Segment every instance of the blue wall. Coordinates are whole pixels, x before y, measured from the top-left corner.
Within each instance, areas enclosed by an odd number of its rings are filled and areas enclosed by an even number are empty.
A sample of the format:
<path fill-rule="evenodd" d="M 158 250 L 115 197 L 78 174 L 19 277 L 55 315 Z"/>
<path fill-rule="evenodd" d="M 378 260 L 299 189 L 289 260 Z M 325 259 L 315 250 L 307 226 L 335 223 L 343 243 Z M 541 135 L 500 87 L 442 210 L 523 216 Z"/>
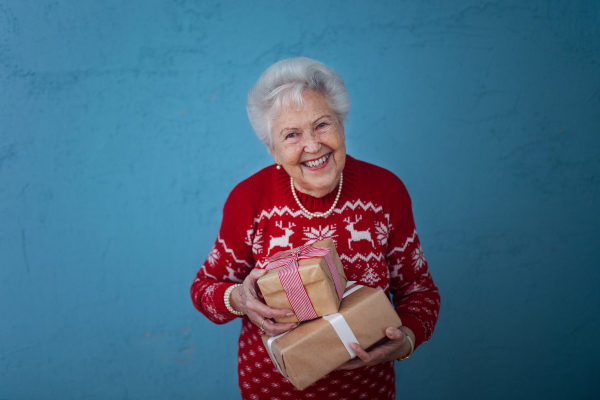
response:
<path fill-rule="evenodd" d="M 413 199 L 415 216 L 425 253 L 444 300 L 433 340 L 420 348 L 411 360 L 397 366 L 399 399 L 591 398 L 600 396 L 600 348 L 598 344 L 600 297 L 600 4 L 593 1 L 503 1 L 251 2 L 164 0 L 117 0 L 0 1 L 0 399 L 237 399 L 236 346 L 239 322 L 215 327 L 194 310 L 188 295 L 189 285 L 216 237 L 223 203 L 233 185 L 273 161 L 248 124 L 244 102 L 249 88 L 272 62 L 304 54 L 334 67 L 345 79 L 354 105 L 346 129 L 349 154 L 390 169 L 404 180 Z"/>

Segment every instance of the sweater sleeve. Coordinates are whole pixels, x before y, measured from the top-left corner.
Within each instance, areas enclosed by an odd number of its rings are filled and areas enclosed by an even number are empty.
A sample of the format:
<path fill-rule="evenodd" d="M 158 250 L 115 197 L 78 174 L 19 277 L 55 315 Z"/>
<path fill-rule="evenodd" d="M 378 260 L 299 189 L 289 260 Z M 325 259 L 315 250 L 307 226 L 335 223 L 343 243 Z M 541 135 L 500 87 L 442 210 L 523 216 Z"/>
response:
<path fill-rule="evenodd" d="M 390 271 L 390 290 L 395 308 L 401 318 L 402 324 L 408 327 L 415 333 L 416 339 L 415 348 L 424 342 L 429 340 L 433 332 L 440 306 L 440 297 L 436 286 L 430 274 L 415 226 L 410 198 L 403 184 L 399 182 L 399 191 L 397 199 L 402 205 L 395 207 L 395 212 L 390 213 L 390 221 L 388 247 L 386 256 Z"/>
<path fill-rule="evenodd" d="M 224 301 L 224 291 L 234 283 L 241 283 L 253 268 L 255 263 L 252 251 L 252 243 L 254 234 L 252 214 L 244 200 L 244 191 L 238 186 L 230 194 L 224 206 L 222 223 L 215 243 L 210 251 L 206 260 L 198 272 L 191 286 L 191 296 L 194 307 L 214 323 L 221 324 L 228 322 L 237 317 L 227 310 Z"/>

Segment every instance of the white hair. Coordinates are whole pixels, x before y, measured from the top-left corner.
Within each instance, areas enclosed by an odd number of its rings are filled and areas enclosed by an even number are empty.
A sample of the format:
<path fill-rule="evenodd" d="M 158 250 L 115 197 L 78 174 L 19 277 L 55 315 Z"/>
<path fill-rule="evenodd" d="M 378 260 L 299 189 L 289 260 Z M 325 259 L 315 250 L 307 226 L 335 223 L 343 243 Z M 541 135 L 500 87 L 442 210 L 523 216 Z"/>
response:
<path fill-rule="evenodd" d="M 317 91 L 323 95 L 335 113 L 338 120 L 342 125 L 345 121 L 347 114 L 351 106 L 350 99 L 343 81 L 336 71 L 320 62 L 304 57 L 298 57 L 279 61 L 268 68 L 261 76 L 254 86 L 250 89 L 246 105 L 248 116 L 251 124 L 257 135 L 269 149 L 273 149 L 273 141 L 271 133 L 272 120 L 277 118 L 282 107 L 292 102 L 298 106 L 303 104 L 303 95 L 306 91 L 313 90 Z"/>

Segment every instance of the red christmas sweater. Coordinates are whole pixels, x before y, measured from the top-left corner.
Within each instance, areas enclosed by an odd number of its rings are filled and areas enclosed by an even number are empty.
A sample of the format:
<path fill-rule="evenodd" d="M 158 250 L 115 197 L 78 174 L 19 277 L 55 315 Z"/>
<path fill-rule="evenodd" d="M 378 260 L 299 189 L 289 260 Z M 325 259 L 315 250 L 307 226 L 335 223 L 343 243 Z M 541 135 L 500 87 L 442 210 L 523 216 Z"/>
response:
<path fill-rule="evenodd" d="M 431 338 L 438 315 L 441 298 L 430 274 L 415 227 L 409 195 L 403 183 L 390 171 L 347 156 L 340 199 L 333 213 L 325 218 L 310 218 L 302 212 L 293 198 L 287 173 L 272 166 L 265 168 L 236 186 L 230 194 L 224 206 L 222 223 L 215 243 L 192 285 L 191 294 L 194 306 L 211 321 L 222 324 L 238 318 L 227 310 L 224 303 L 224 292 L 231 284 L 242 282 L 253 268 L 266 268 L 265 259 L 279 251 L 293 248 L 327 238 L 333 239 L 348 279 L 370 287 L 379 288 L 393 295 L 393 303 L 403 324 L 416 334 L 415 348 Z M 392 362 L 346 371 L 334 371 L 303 391 L 299 391 L 276 370 L 261 341 L 262 331 L 244 316 L 239 340 L 238 363 L 239 384 L 243 399 L 259 400 L 310 399 L 346 400 L 355 399 L 395 399 L 395 377 Z M 301 203 L 311 212 L 325 212 L 332 206 L 337 192 L 337 188 L 323 198 L 317 198 L 297 192 Z"/>

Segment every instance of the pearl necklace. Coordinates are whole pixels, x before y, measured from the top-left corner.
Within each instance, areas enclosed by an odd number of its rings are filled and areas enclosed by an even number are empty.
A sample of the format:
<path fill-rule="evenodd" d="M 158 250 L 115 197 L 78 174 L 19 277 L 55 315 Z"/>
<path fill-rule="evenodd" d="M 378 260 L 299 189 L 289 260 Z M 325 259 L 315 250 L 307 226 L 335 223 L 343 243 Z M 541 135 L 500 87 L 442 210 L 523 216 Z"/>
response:
<path fill-rule="evenodd" d="M 341 173 L 339 186 L 337 194 L 334 203 L 328 211 L 324 213 L 313 213 L 309 211 L 303 206 L 299 200 L 295 190 L 293 178 L 290 176 L 290 181 L 292 193 L 295 200 L 298 205 L 304 213 L 311 217 L 323 217 L 323 218 L 327 217 L 332 213 L 338 202 L 341 193 L 343 180 L 343 173 Z"/>

